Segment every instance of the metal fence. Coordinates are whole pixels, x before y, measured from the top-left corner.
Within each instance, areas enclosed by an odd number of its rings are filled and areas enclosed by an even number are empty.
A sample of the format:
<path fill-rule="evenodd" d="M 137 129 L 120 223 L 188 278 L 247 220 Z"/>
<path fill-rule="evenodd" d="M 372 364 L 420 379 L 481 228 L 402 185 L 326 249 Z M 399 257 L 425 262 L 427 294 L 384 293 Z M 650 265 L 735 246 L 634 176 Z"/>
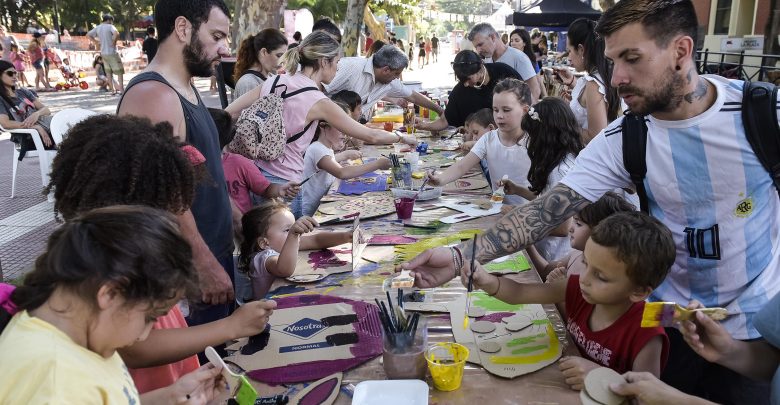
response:
<path fill-rule="evenodd" d="M 780 59 L 780 55 L 760 54 L 745 53 L 745 51 L 735 52 L 715 52 L 708 49 L 697 50 L 696 61 L 699 73 L 704 74 L 717 74 L 729 78 L 752 81 L 757 81 L 780 82 L 780 67 L 775 65 Z"/>

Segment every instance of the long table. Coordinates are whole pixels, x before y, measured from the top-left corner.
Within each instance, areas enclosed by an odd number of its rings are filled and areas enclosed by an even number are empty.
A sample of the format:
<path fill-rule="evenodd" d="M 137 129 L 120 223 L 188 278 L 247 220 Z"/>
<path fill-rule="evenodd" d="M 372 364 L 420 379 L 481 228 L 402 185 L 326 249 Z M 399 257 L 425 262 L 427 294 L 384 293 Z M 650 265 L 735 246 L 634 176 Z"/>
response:
<path fill-rule="evenodd" d="M 434 389 L 429 375 L 426 380 L 430 388 L 429 404 L 473 404 L 481 402 L 485 404 L 580 404 L 578 393 L 567 386 L 556 363 L 535 372 L 512 379 L 501 378 L 488 373 L 480 367 L 467 363 L 461 388 L 451 392 L 441 392 Z M 322 293 L 369 302 L 384 297 L 382 281 L 388 277 L 387 272 L 392 271 L 392 256 L 373 272 L 365 273 L 359 271 L 344 280 L 339 287 L 331 287 L 319 290 L 317 284 L 307 285 L 308 292 Z M 343 386 L 335 404 L 351 404 L 350 389 L 362 381 L 386 379 L 382 364 L 382 356 L 372 360 L 344 373 Z M 449 316 L 445 314 L 433 314 L 428 316 L 429 343 L 454 341 Z M 567 336 L 564 324 L 554 305 L 543 305 L 562 346 L 564 355 L 577 355 L 577 350 Z M 476 229 L 485 230 L 499 219 L 500 214 L 454 224 L 442 231 L 423 236 L 411 235 L 417 237 L 442 236 L 463 230 Z M 447 301 L 464 294 L 466 290 L 457 278 L 434 291 L 436 300 Z M 302 384 L 287 386 L 269 386 L 261 383 L 253 382 L 262 396 L 289 393 L 293 395 L 302 388 Z M 424 223 L 458 212 L 445 208 L 414 213 L 412 218 L 415 223 Z M 528 271 L 506 276 L 527 283 L 542 282 L 538 274 L 533 268 Z M 469 200 L 484 198 L 490 191 L 486 190 L 458 194 L 458 198 Z M 390 153 L 389 149 L 378 147 L 366 147 L 363 155 L 375 155 Z M 287 280 L 277 279 L 271 289 L 290 284 Z M 347 224 L 324 226 L 323 229 L 347 229 Z M 384 221 L 395 218 L 395 213 L 373 221 Z M 331 198 L 347 200 L 361 196 L 335 197 L 331 194 Z M 359 266 L 372 264 L 362 259 Z M 308 257 L 308 251 L 300 252 L 301 257 Z M 398 226 L 399 231 L 403 233 L 406 228 Z M 374 248 L 369 245 L 364 254 Z M 363 223 L 371 224 L 370 218 Z M 327 278 L 320 283 L 327 282 Z"/>

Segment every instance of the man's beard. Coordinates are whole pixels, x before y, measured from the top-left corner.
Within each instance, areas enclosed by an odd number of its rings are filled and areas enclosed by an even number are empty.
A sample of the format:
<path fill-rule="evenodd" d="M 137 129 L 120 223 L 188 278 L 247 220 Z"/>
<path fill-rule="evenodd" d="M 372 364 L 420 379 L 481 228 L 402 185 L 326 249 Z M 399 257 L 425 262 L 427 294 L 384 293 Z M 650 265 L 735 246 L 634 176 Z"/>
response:
<path fill-rule="evenodd" d="M 643 98 L 642 104 L 633 106 L 629 106 L 631 113 L 638 115 L 648 115 L 657 112 L 668 112 L 673 110 L 679 106 L 684 97 L 675 93 L 675 89 L 683 89 L 685 85 L 683 78 L 678 72 L 670 68 L 661 76 L 661 82 L 656 82 L 651 89 L 652 93 L 644 91 L 630 85 L 622 86 L 618 88 L 618 94 L 630 94 L 635 96 L 635 98 Z M 665 78 L 671 78 L 670 80 Z"/>
<path fill-rule="evenodd" d="M 213 63 L 215 61 L 209 59 L 204 55 L 202 42 L 196 37 L 197 33 L 193 32 L 190 44 L 186 45 L 183 51 L 183 55 L 186 68 L 190 75 L 197 77 L 209 77 L 214 74 Z"/>

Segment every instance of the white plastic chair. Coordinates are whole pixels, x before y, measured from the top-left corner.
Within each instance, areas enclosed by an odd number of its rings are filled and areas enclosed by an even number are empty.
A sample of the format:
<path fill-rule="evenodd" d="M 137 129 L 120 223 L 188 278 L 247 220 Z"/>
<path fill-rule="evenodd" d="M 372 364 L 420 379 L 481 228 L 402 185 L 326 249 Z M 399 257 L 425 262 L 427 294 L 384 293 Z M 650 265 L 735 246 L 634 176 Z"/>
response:
<path fill-rule="evenodd" d="M 34 129 L 14 129 L 10 131 L 6 130 L 0 126 L 0 131 L 4 132 L 26 134 L 31 135 L 36 151 L 28 151 L 25 156 L 39 157 L 39 166 L 43 188 L 49 183 L 49 173 L 53 159 L 57 152 L 56 150 L 45 150 L 40 134 Z M 20 152 L 20 145 L 12 142 L 13 152 L 13 162 L 12 179 L 11 198 L 14 198 L 15 194 L 16 177 Z"/>
<path fill-rule="evenodd" d="M 51 134 L 54 141 L 57 144 L 61 143 L 65 134 L 69 131 L 71 127 L 87 118 L 99 114 L 90 110 L 78 108 L 68 108 L 70 109 L 65 109 L 58 112 L 52 117 L 51 124 Z"/>

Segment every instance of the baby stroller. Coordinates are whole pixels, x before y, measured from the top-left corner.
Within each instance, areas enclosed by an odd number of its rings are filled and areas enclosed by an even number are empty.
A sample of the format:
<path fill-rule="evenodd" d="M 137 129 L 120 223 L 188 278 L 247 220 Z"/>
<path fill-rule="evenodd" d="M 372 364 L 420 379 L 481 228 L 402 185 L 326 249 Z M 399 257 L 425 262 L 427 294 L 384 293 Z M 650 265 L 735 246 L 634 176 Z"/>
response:
<path fill-rule="evenodd" d="M 61 59 L 59 57 L 55 52 L 48 52 L 47 56 L 52 64 L 60 70 L 63 80 L 54 85 L 56 90 L 65 90 L 77 87 L 83 89 L 87 89 L 89 86 L 87 82 L 79 79 L 85 77 L 84 71 L 80 69 L 76 72 L 73 71 L 67 58 Z"/>

